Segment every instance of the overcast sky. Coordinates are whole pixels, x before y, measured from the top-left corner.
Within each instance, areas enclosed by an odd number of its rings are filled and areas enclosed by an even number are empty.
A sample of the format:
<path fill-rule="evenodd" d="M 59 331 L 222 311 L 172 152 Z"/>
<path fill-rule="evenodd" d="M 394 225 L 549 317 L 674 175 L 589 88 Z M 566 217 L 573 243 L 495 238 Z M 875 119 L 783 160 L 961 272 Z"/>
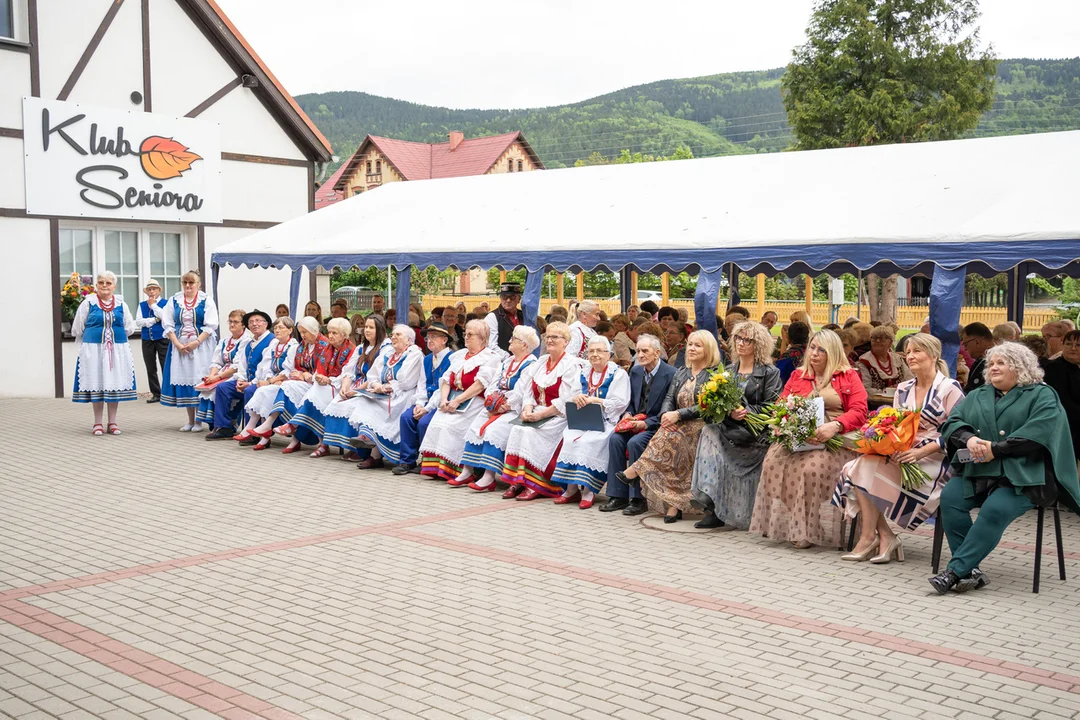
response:
<path fill-rule="evenodd" d="M 606 0 L 472 0 L 466 3 L 441 0 L 305 0 L 217 0 L 220 5 L 291 94 L 336 90 L 354 90 L 426 104 L 460 108 L 514 108 L 546 106 L 582 100 L 621 88 L 662 79 L 777 67 L 788 63 L 792 48 L 801 42 L 814 0 L 666 0 L 646 3 Z M 982 41 L 993 43 L 999 57 L 1062 58 L 1080 56 L 1080 0 L 982 0 Z"/>

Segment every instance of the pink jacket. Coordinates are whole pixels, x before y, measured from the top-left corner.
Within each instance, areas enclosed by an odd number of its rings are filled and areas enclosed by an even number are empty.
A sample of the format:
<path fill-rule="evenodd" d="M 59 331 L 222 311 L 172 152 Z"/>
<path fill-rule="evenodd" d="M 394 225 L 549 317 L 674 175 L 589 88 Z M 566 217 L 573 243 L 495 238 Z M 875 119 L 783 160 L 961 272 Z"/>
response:
<path fill-rule="evenodd" d="M 849 369 L 835 372 L 830 382 L 833 388 L 841 398 L 843 413 L 834 420 L 843 424 L 843 433 L 859 430 L 866 421 L 868 414 L 868 396 L 859 374 L 855 369 Z M 804 378 L 802 370 L 795 370 L 784 387 L 781 398 L 785 398 L 791 394 L 807 397 L 813 394 L 816 389 L 814 378 Z"/>

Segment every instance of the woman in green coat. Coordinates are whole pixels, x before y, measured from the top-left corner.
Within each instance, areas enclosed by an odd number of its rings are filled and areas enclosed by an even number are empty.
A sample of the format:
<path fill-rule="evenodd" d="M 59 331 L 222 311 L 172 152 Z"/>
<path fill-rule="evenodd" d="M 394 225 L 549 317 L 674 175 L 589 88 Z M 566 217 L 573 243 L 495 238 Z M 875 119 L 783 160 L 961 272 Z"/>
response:
<path fill-rule="evenodd" d="M 972 391 L 953 411 L 941 429 L 954 473 L 941 494 L 941 518 L 952 556 L 946 570 L 928 580 L 939 594 L 982 587 L 988 582 L 977 566 L 996 547 L 1008 525 L 1035 506 L 1048 506 L 1058 501 L 1080 512 L 1080 491 L 1068 420 L 1055 391 L 1042 383 L 1043 373 L 1033 352 L 1016 342 L 1006 342 L 989 350 L 985 357 L 986 384 Z M 971 462 L 961 463 L 956 456 L 961 449 L 970 452 Z M 981 509 L 974 524 L 969 514 L 976 507 Z"/>

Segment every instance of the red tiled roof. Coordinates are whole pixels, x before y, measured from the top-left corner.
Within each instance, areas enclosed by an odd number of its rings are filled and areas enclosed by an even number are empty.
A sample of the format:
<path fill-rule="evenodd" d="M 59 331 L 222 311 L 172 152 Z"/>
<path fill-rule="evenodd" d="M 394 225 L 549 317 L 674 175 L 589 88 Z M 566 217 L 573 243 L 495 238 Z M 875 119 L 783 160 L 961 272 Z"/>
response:
<path fill-rule="evenodd" d="M 315 197 L 315 210 L 331 205 L 344 199 L 343 193 L 336 191 L 334 187 L 346 168 L 344 163 L 328 178 L 323 183 L 316 192 Z"/>
<path fill-rule="evenodd" d="M 368 135 L 349 161 L 343 165 L 345 175 L 351 175 L 360 162 L 359 158 L 367 153 L 370 146 L 374 146 L 405 180 L 414 180 L 482 175 L 488 172 L 503 153 L 515 142 L 520 142 L 536 167 L 543 169 L 543 165 L 520 132 L 512 132 L 499 135 L 463 140 L 452 153 L 449 142 L 433 144 L 399 140 Z M 334 184 L 334 190 L 346 190 L 340 174 Z"/>

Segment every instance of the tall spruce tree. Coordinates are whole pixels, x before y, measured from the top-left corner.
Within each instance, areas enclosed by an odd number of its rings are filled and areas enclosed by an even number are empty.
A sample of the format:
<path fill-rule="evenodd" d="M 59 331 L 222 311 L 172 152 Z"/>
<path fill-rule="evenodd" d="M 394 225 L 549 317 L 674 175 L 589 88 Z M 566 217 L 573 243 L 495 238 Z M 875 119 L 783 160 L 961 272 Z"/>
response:
<path fill-rule="evenodd" d="M 806 42 L 795 49 L 782 81 L 785 110 L 799 150 L 953 139 L 973 129 L 993 102 L 997 62 L 991 48 L 979 49 L 977 20 L 979 15 L 978 0 L 819 0 L 811 18 Z M 872 318 L 886 322 L 896 319 L 896 275 L 881 281 L 875 275 L 866 276 Z"/>

